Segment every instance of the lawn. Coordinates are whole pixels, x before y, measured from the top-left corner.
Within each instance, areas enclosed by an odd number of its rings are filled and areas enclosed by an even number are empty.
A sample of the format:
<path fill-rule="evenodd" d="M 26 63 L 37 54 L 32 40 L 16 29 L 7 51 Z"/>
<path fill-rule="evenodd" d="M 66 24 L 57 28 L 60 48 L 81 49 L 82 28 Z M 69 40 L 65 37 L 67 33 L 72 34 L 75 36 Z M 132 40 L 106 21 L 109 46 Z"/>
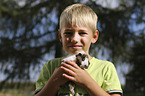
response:
<path fill-rule="evenodd" d="M 34 96 L 34 90 L 24 89 L 25 90 L 19 89 L 4 89 L 0 91 L 0 96 Z M 122 95 L 125 96 L 145 96 L 143 94 L 139 93 L 135 93 L 131 92 L 133 93 L 129 93 Z"/>
<path fill-rule="evenodd" d="M 2 89 L 0 92 L 0 96 L 34 96 L 34 91 L 32 90 L 26 89 L 22 90 L 24 89 Z"/>
<path fill-rule="evenodd" d="M 22 82 L 16 82 L 10 83 L 12 82 L 6 82 L 6 83 L 0 91 L 0 96 L 34 96 L 35 87 L 35 83 L 33 82 L 26 82 L 28 83 Z"/>
<path fill-rule="evenodd" d="M 20 83 L 15 82 L 13 83 L 7 82 L 5 86 L 4 86 L 2 90 L 0 90 L 0 96 L 34 96 L 35 86 L 35 82 L 27 82 L 29 83 L 22 82 L 24 83 L 20 82 Z M 143 93 L 137 92 L 139 93 L 130 92 L 128 93 L 124 92 L 123 96 L 144 96 Z M 19 88 L 18 86 L 19 84 Z"/>

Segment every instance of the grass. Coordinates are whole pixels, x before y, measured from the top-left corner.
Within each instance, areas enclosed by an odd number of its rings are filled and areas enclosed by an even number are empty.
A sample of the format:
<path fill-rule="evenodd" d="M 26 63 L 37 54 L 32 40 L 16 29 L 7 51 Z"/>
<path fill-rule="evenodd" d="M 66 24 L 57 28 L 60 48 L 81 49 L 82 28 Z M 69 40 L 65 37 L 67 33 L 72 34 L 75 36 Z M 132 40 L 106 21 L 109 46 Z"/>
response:
<path fill-rule="evenodd" d="M 133 93 L 127 93 L 122 96 L 144 96 L 143 93 L 137 93 L 131 92 Z"/>
<path fill-rule="evenodd" d="M 14 83 L 8 82 L 7 82 L 5 86 L 4 86 L 2 90 L 0 90 L 0 96 L 34 96 L 35 84 L 34 82 L 26 82 L 28 83 L 24 82 L 18 82 L 20 83 L 16 82 L 12 82 Z M 137 92 L 139 93 L 130 92 L 128 93 L 124 92 L 123 96 L 144 96 L 143 93 Z"/>
<path fill-rule="evenodd" d="M 0 96 L 34 96 L 34 91 L 30 90 L 26 89 L 28 90 L 24 89 L 25 90 L 21 89 L 4 89 L 0 91 Z"/>
<path fill-rule="evenodd" d="M 30 90 L 29 88 L 27 89 L 4 89 L 0 91 L 0 96 L 34 96 L 34 90 Z M 136 93 L 130 92 L 132 93 L 126 93 L 122 95 L 124 96 L 145 96 L 141 93 Z"/>
<path fill-rule="evenodd" d="M 16 82 L 10 83 L 12 82 L 7 82 L 3 87 L 1 91 L 0 89 L 0 96 L 34 96 L 35 84 L 35 83 L 30 82 L 26 83 L 22 82 Z"/>

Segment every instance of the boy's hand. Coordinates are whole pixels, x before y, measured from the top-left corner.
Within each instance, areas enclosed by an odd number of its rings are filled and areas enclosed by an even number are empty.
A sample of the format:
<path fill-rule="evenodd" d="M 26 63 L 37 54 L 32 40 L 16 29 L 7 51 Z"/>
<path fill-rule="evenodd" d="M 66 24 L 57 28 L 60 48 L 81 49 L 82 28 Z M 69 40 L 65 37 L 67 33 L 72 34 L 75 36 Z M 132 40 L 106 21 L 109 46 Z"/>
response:
<path fill-rule="evenodd" d="M 52 84 L 53 83 L 58 87 L 64 84 L 69 80 L 64 77 L 61 75 L 65 72 L 59 67 L 57 67 L 52 75 L 50 79 L 52 80 Z"/>
<path fill-rule="evenodd" d="M 87 85 L 89 81 L 90 82 L 92 78 L 91 77 L 86 70 L 81 69 L 75 62 L 69 61 L 65 61 L 67 62 L 62 62 L 61 65 L 61 69 L 63 69 L 65 73 L 63 75 L 64 77 L 74 82 L 80 86 L 82 86 L 83 87 L 86 83 Z"/>

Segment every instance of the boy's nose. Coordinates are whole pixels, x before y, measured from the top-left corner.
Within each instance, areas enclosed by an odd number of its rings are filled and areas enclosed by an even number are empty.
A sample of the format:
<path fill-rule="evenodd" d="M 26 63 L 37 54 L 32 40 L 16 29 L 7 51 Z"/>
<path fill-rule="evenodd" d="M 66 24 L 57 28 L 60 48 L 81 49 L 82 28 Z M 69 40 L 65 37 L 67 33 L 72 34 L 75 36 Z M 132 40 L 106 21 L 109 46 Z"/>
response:
<path fill-rule="evenodd" d="M 79 34 L 78 33 L 74 33 L 71 40 L 72 43 L 78 43 L 79 38 Z"/>

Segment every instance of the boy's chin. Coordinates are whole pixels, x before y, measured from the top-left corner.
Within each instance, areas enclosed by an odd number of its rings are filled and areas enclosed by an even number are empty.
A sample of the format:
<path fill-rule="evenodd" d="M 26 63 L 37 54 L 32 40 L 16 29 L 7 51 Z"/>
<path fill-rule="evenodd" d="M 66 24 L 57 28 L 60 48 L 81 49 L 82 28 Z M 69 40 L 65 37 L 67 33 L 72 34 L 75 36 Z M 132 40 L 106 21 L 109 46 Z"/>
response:
<path fill-rule="evenodd" d="M 74 55 L 78 54 L 78 53 L 83 51 L 84 50 L 79 50 L 77 51 L 69 52 L 70 55 Z"/>

